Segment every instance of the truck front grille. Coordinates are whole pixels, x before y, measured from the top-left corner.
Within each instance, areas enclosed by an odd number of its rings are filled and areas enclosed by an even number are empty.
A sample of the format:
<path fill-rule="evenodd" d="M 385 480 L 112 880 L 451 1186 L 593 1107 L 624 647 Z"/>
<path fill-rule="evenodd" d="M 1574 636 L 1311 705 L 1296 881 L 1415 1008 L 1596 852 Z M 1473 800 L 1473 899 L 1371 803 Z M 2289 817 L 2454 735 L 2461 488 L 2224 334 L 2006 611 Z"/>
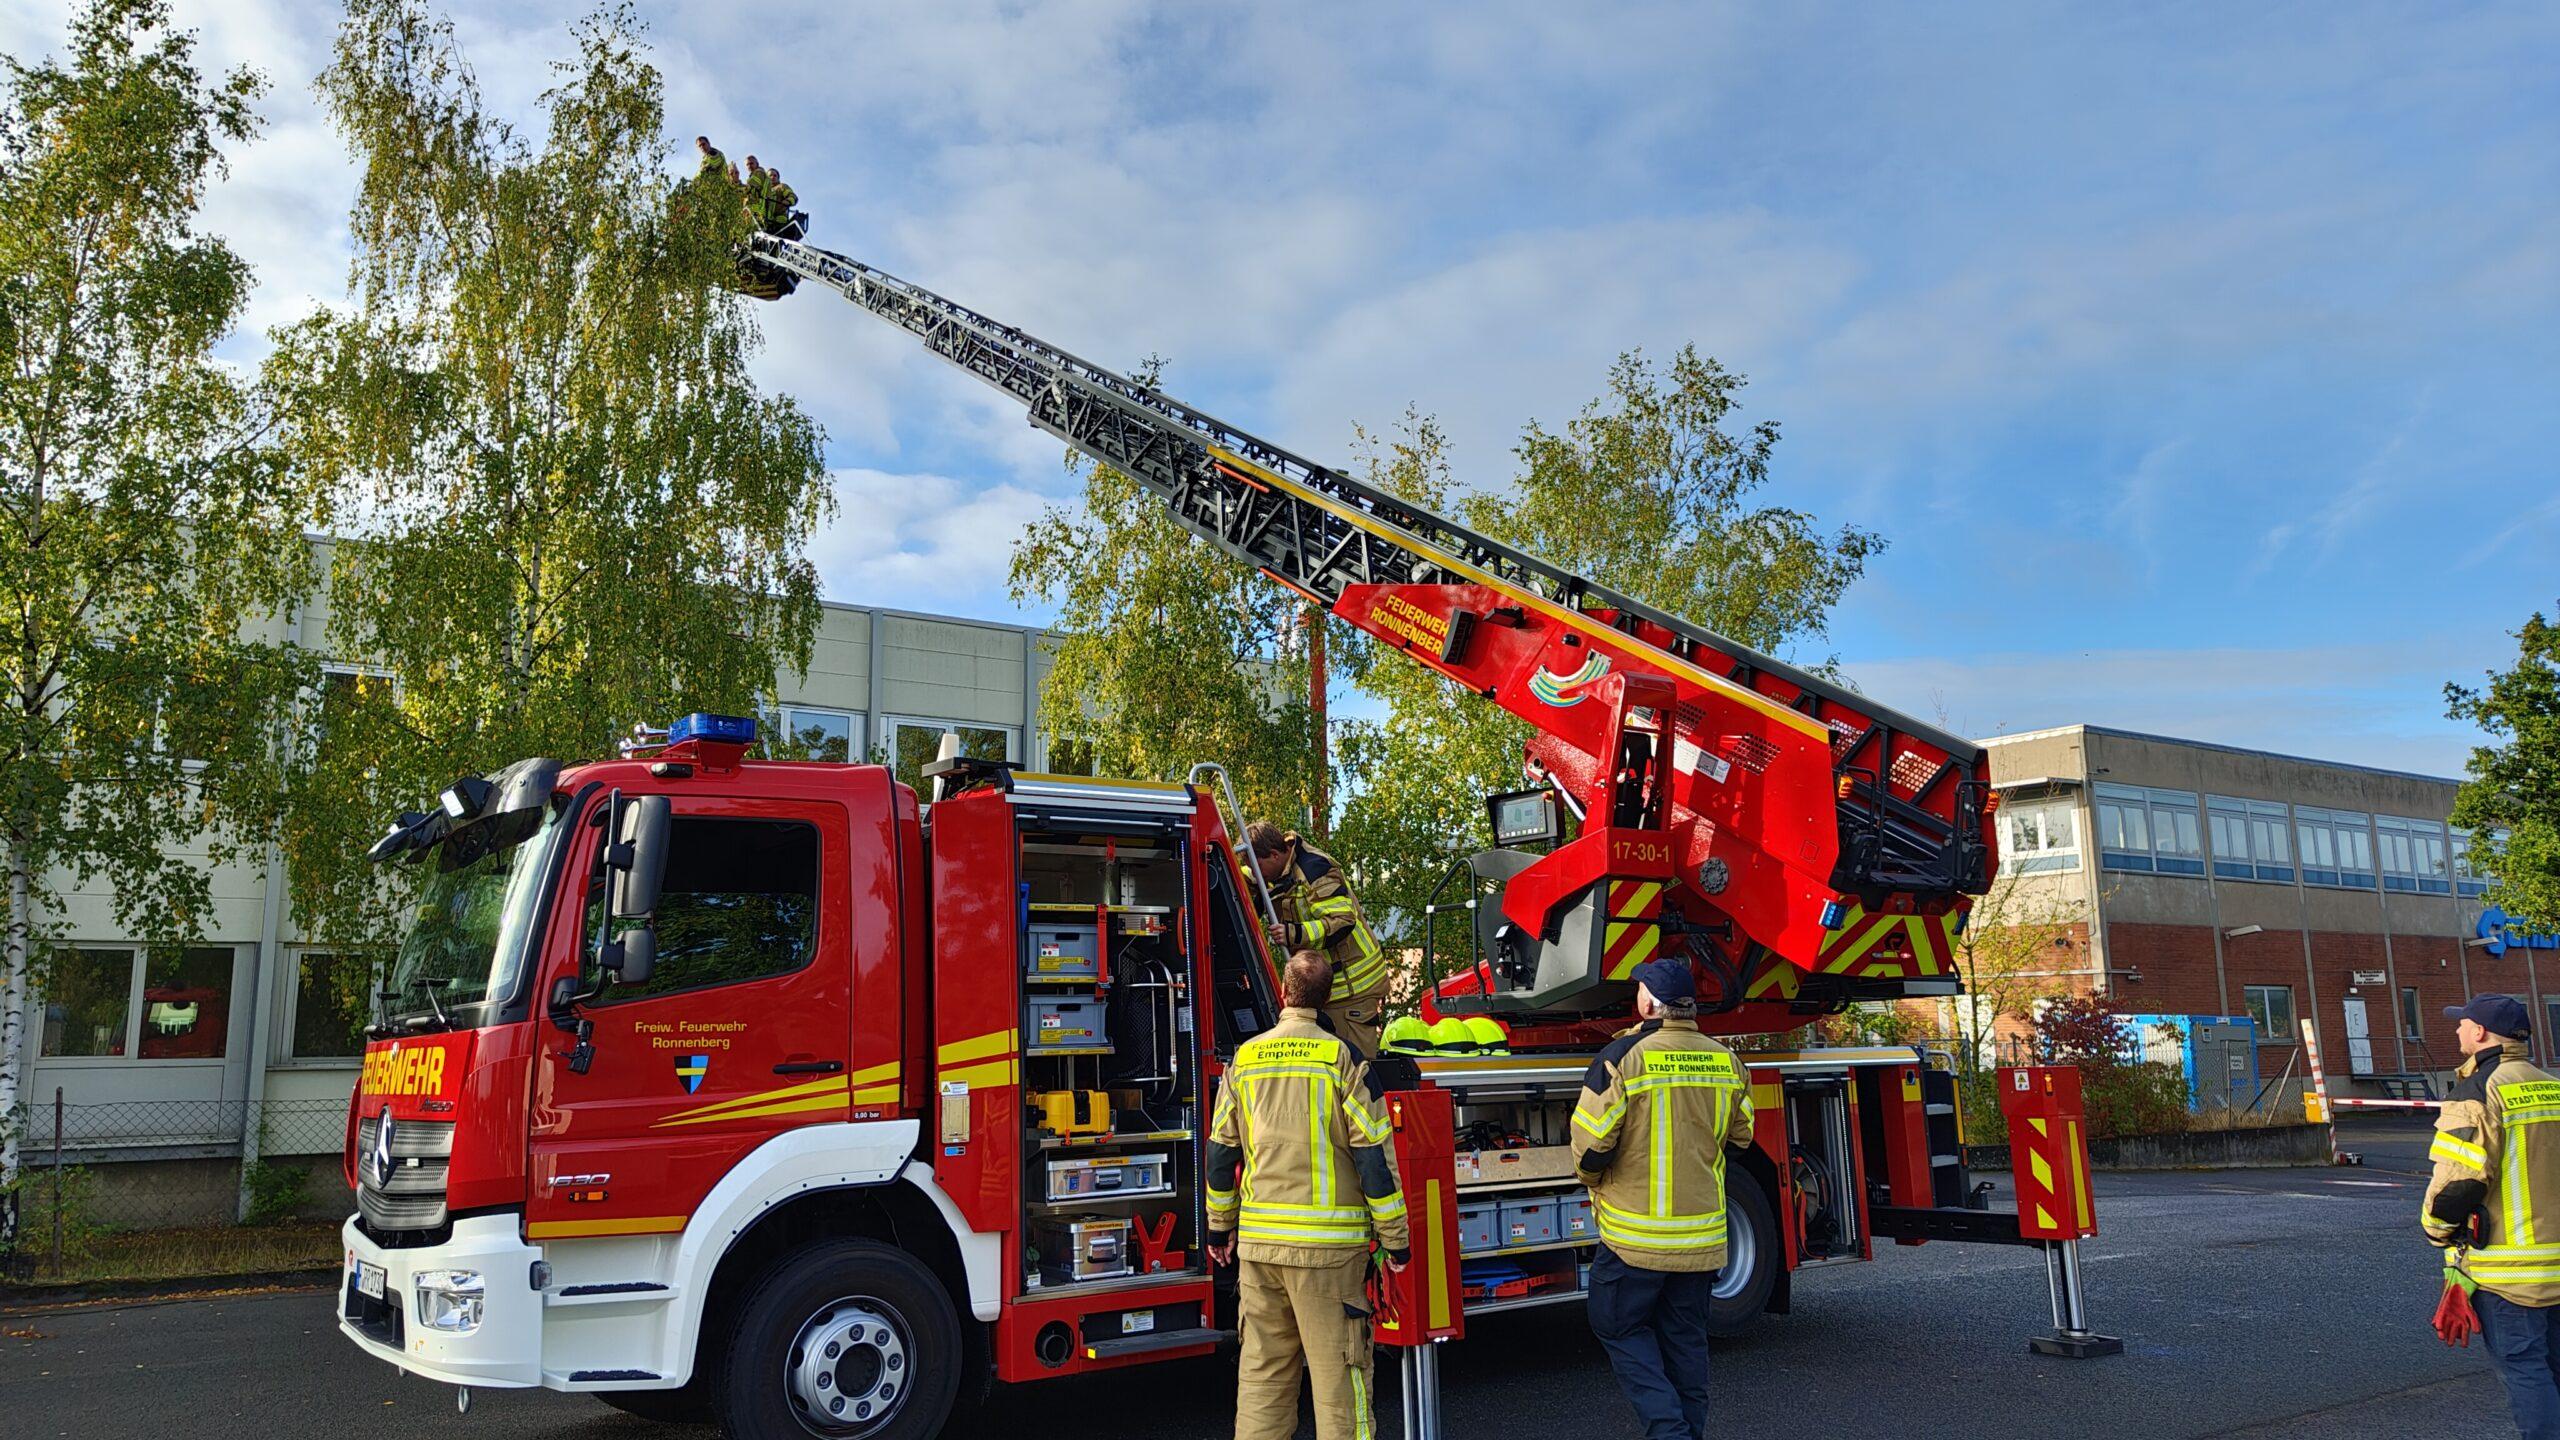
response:
<path fill-rule="evenodd" d="M 429 1230 L 444 1225 L 447 1215 L 448 1172 L 455 1131 L 452 1121 L 394 1120 L 391 1138 L 392 1165 L 386 1181 L 376 1162 L 376 1142 L 381 1119 L 379 1114 L 359 1121 L 355 1157 L 359 1180 L 358 1207 L 368 1229 L 378 1235 L 387 1232 Z"/>

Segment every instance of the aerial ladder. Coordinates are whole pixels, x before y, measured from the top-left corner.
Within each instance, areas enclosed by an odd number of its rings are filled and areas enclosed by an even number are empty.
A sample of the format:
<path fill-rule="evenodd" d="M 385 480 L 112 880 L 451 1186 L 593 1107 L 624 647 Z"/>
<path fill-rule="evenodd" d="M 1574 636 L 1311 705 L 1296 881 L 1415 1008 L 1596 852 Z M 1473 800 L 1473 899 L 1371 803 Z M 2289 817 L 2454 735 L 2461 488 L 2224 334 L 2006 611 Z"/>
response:
<path fill-rule="evenodd" d="M 745 268 L 769 292 L 822 284 L 1023 405 L 1031 424 L 1149 489 L 1188 532 L 1531 725 L 1524 763 L 1532 788 L 1489 800 L 1497 849 L 1463 861 L 1464 898 L 1441 908 L 1471 913 L 1469 956 L 1427 977 L 1437 1013 L 1500 1013 L 1520 1048 L 1589 1046 L 1624 1020 L 1634 967 L 1657 954 L 1686 954 L 1701 977 L 1702 1026 L 1723 1033 L 1779 1032 L 1852 1002 L 1956 992 L 1955 951 L 1970 899 L 1987 889 L 1995 855 L 1987 761 L 1982 748 L 1286 449 L 922 287 L 789 236 L 755 235 Z M 1581 821 L 1567 840 L 1559 803 Z"/>

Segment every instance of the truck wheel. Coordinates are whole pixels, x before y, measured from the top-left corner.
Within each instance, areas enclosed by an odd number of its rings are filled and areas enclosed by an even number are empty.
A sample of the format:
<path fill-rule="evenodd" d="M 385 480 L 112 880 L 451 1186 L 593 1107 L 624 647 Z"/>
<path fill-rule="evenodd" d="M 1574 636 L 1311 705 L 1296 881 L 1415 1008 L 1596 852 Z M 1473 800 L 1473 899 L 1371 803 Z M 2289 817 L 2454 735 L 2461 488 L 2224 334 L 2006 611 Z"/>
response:
<path fill-rule="evenodd" d="M 704 1424 L 712 1419 L 711 1407 L 698 1382 L 678 1388 L 616 1392 L 595 1392 L 595 1398 L 611 1408 L 647 1421 L 674 1424 Z"/>
<path fill-rule="evenodd" d="M 929 1440 L 941 1431 L 957 1393 L 964 1346 L 952 1302 L 933 1272 L 904 1252 L 869 1240 L 838 1239 L 815 1242 L 778 1259 L 740 1309 L 712 1391 L 725 1433 L 740 1437 L 814 1436 L 829 1440 Z"/>
<path fill-rule="evenodd" d="M 1727 1224 L 1726 1258 L 1712 1289 L 1709 1319 L 1709 1332 L 1718 1337 L 1736 1335 L 1758 1320 L 1765 1311 L 1784 1264 L 1783 1247 L 1767 1192 L 1756 1178 L 1738 1166 L 1728 1170 L 1726 1202 Z"/>

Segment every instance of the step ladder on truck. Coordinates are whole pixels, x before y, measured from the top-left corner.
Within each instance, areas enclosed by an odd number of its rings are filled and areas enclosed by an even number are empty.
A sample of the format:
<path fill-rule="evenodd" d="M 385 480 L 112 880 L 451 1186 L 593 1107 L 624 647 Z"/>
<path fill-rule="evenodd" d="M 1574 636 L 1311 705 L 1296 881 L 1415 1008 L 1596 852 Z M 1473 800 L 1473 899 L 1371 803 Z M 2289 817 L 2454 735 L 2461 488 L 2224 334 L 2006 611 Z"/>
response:
<path fill-rule="evenodd" d="M 927 1436 L 988 1383 L 1026 1383 L 1209 1353 L 1230 1338 L 1233 1289 L 1206 1261 L 1206 1108 L 1228 1059 L 1279 1010 L 1238 814 L 1205 770 L 1187 783 L 1041 775 L 948 752 L 916 791 L 881 766 L 758 759 L 753 721 L 695 714 L 583 764 L 531 757 L 400 817 L 373 854 L 421 869 L 421 920 L 401 945 L 349 1116 L 342 1331 L 369 1354 L 451 1385 L 549 1386 L 655 1418 L 716 1418 L 734 1435 Z M 751 263 L 833 290 L 1023 403 L 1031 422 L 1152 489 L 1174 522 L 1533 725 L 1522 791 L 1489 800 L 1500 848 L 1453 871 L 1476 920 L 1465 955 L 1431 958 L 1430 1011 L 1501 1018 L 1512 1054 L 1426 1058 L 1388 1096 L 1417 1261 L 1384 1288 L 1378 1338 L 1407 1348 L 1415 1434 L 1436 1425 L 1433 1350 L 1476 1318 L 1579 1298 L 1594 1236 L 1570 1163 L 1567 1119 L 1592 1053 L 1628 1020 L 1632 966 L 1657 953 L 1690 960 L 1712 1034 L 1781 1033 L 1855 1001 L 1953 993 L 1953 937 L 1993 866 L 1992 801 L 1978 748 L 1356 482 L 912 285 L 785 237 L 756 236 Z M 1952 1077 L 1914 1049 L 1875 1046 L 1746 1054 L 1757 1113 L 1752 1147 L 1728 1166 L 1731 1254 L 1713 1306 L 1719 1331 L 1786 1309 L 1796 1272 L 1872 1258 L 1877 1241 L 2030 1243 L 2049 1255 L 2057 1354 L 2103 1352 L 2084 1320 L 2075 1243 L 2095 1230 L 2072 1071 L 2004 1071 L 2019 1212 L 1980 1209 L 1964 1165 Z"/>

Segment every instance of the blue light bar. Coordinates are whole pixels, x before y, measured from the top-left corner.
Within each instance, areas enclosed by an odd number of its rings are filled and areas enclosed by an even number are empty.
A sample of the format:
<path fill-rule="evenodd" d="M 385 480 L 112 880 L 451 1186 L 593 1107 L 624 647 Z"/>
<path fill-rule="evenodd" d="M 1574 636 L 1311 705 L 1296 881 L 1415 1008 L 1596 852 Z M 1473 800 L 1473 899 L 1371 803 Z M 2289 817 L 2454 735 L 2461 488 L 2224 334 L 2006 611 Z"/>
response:
<path fill-rule="evenodd" d="M 1837 898 L 1826 903 L 1820 915 L 1820 925 L 1825 930 L 1836 930 L 1844 923 L 1846 916 L 1845 908 Z"/>
<path fill-rule="evenodd" d="M 696 712 L 676 720 L 668 730 L 668 744 L 673 745 L 695 740 L 751 746 L 757 738 L 756 721 L 752 718 Z"/>

